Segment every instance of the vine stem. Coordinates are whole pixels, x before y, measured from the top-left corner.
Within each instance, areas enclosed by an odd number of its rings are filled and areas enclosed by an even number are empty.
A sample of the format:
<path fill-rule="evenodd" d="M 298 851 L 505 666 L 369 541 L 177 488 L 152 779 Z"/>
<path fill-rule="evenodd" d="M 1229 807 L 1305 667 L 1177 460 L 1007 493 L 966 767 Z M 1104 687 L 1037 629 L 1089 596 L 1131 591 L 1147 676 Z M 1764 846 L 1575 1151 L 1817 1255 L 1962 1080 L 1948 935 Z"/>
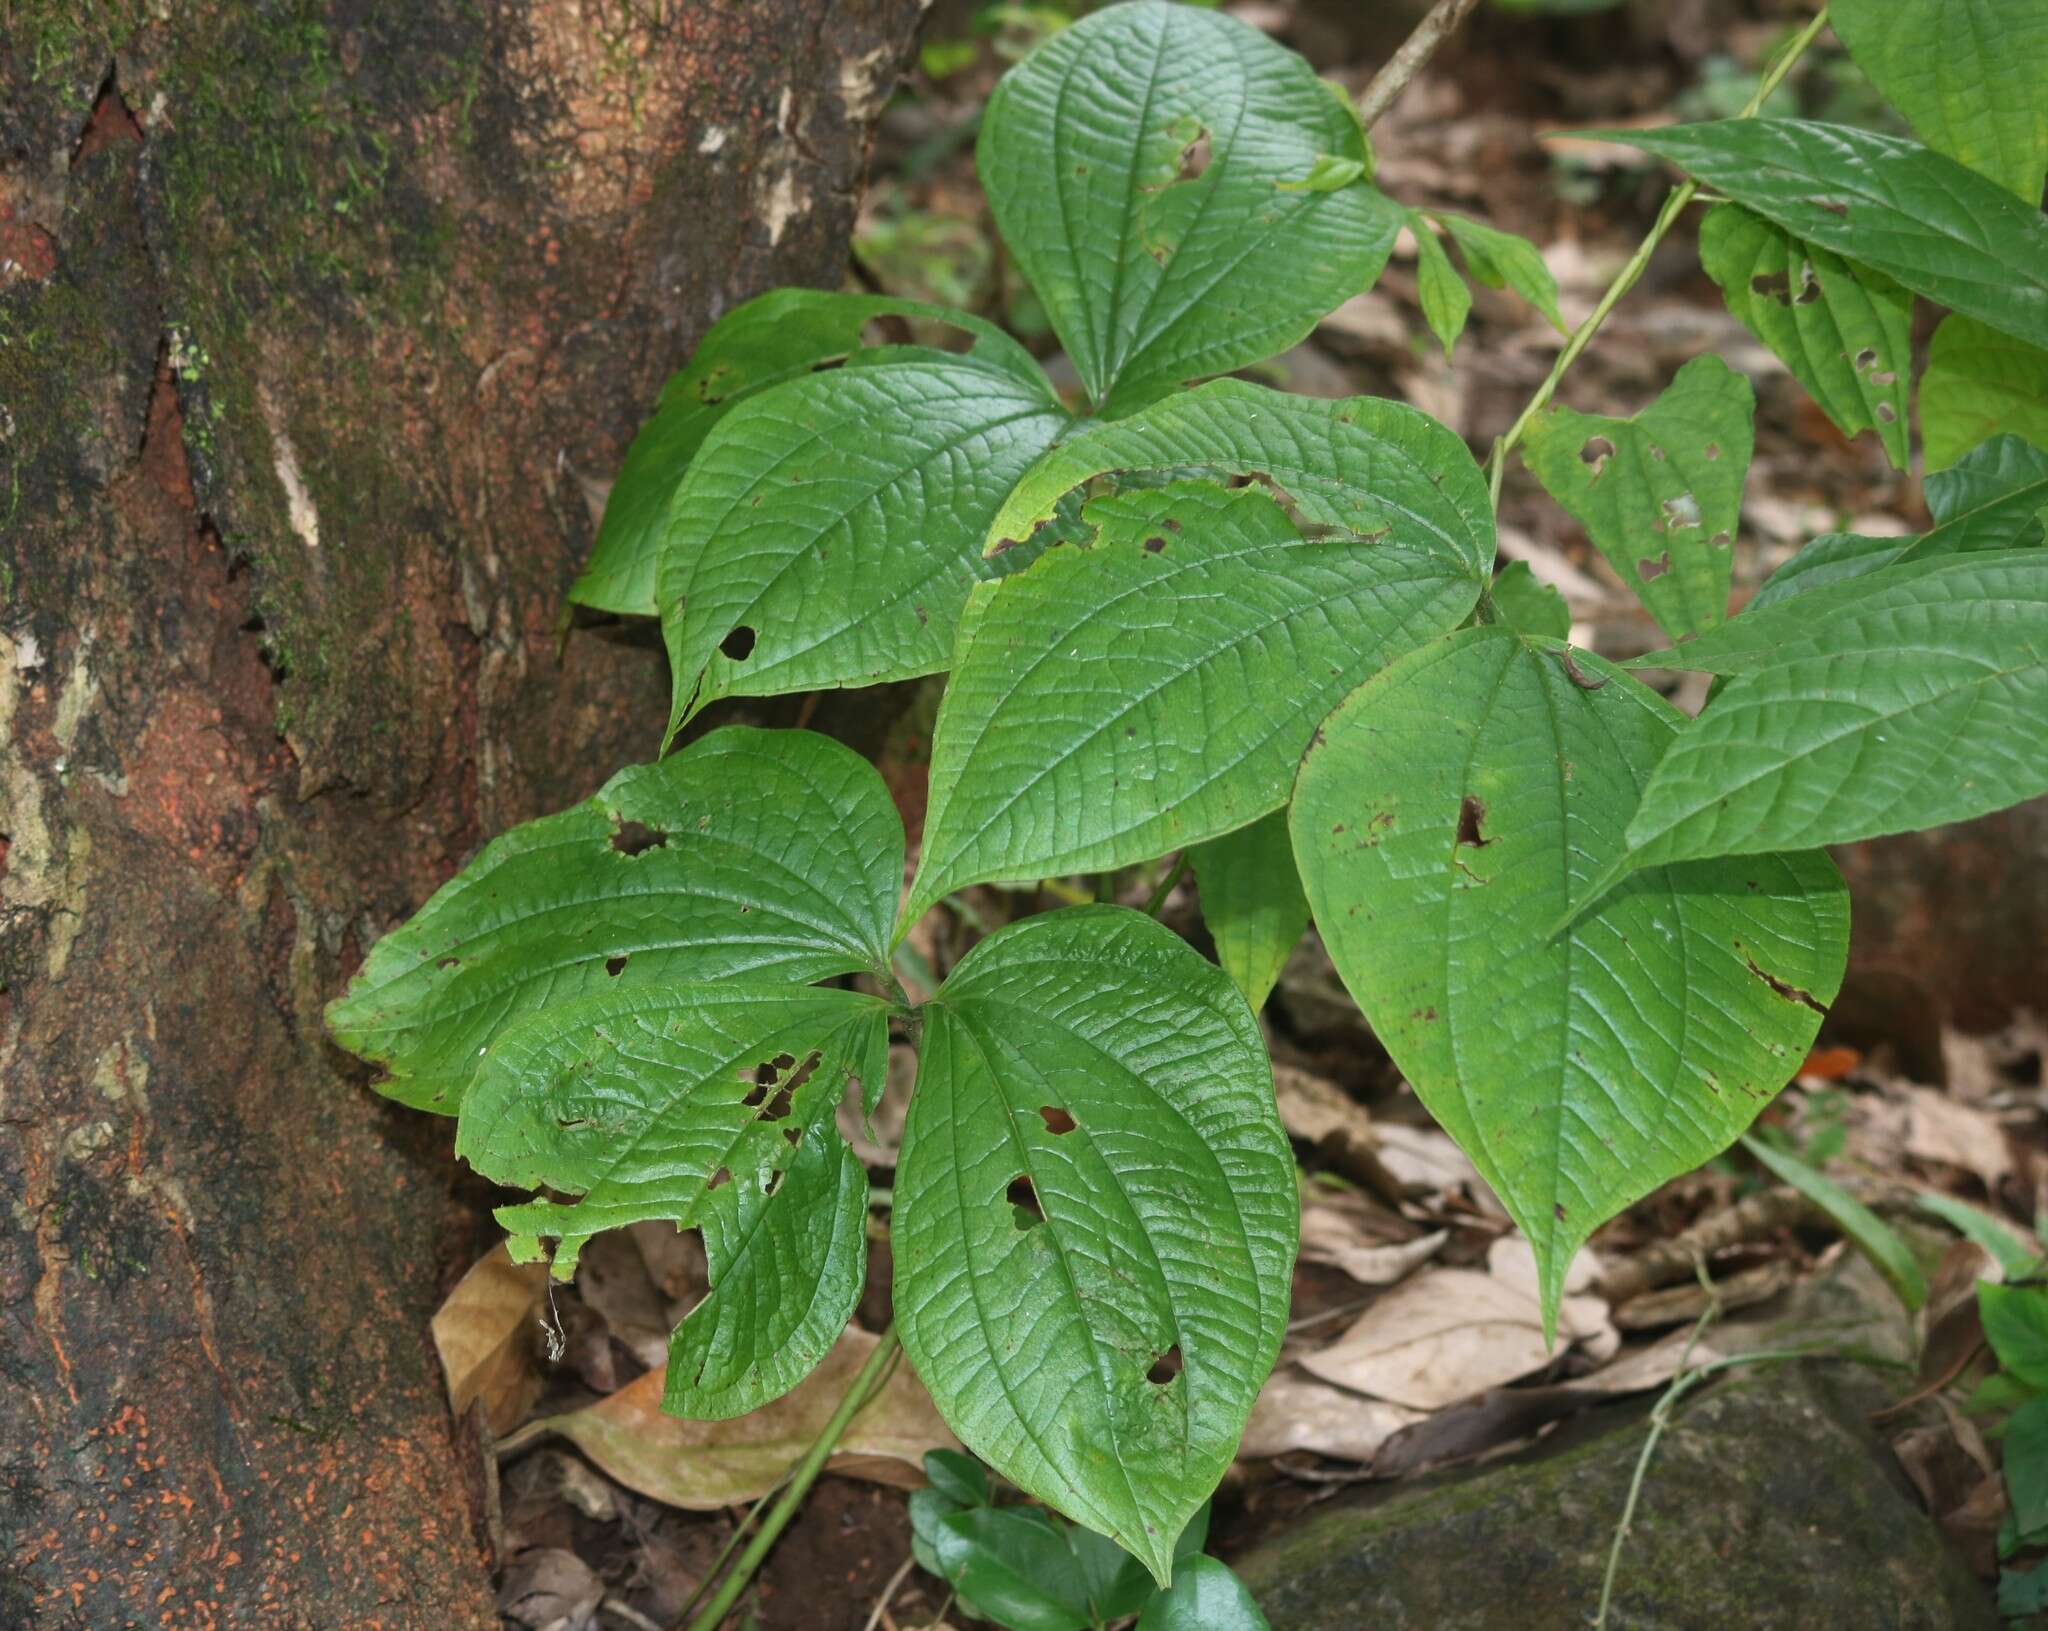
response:
<path fill-rule="evenodd" d="M 1590 314 L 1569 337 L 1548 374 L 1514 423 L 1494 444 L 1490 460 L 1489 482 L 1494 508 L 1498 509 L 1507 454 L 1518 444 L 1534 417 L 1551 401 L 1562 378 L 1597 333 L 1615 307 L 1641 277 L 1658 245 L 1699 191 L 1697 183 L 1688 179 L 1675 187 L 1667 197 L 1649 233 L 1609 285 Z M 1825 5 L 1798 33 L 1767 72 L 1737 117 L 1753 118 L 1828 23 L 1828 9 Z"/>
<path fill-rule="evenodd" d="M 1397 99 L 1413 77 L 1474 8 L 1478 0 L 1437 0 L 1405 41 L 1375 75 L 1357 101 L 1357 109 L 1361 122 L 1369 129 Z"/>
<path fill-rule="evenodd" d="M 715 1594 L 688 1627 L 688 1631 L 715 1631 L 735 1604 L 817 1478 L 851 1422 L 879 1390 L 882 1377 L 901 1348 L 893 1321 L 883 1334 L 823 1429 L 811 1444 L 766 1519 Z"/>

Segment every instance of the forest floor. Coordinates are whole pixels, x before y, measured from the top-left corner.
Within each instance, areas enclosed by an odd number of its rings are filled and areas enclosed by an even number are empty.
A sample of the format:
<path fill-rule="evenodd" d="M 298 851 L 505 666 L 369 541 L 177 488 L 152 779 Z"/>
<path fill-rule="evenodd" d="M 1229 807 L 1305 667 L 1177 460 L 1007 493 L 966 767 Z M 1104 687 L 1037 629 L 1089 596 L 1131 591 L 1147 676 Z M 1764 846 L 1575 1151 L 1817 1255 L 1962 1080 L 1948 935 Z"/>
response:
<path fill-rule="evenodd" d="M 1663 1386 L 1708 1304 L 1696 1256 L 1725 1310 L 1766 1302 L 1846 1250 L 1837 1230 L 1728 1158 L 1665 1186 L 1600 1232 L 1579 1270 L 1557 1350 L 1541 1343 L 1528 1256 L 1465 1158 L 1429 1122 L 1310 939 L 1297 953 L 1266 1014 L 1283 1110 L 1308 1175 L 1303 1252 L 1289 1342 L 1218 1502 L 1213 1544 L 1227 1557 L 1361 1479 L 1386 1480 L 1500 1451 L 1599 1399 Z M 834 1400 L 823 1390 L 741 1423 L 677 1424 L 656 1410 L 667 1331 L 702 1291 L 695 1240 L 644 1226 L 590 1244 L 576 1285 L 553 1292 L 494 1252 L 461 1281 L 436 1327 L 462 1405 L 483 1401 L 469 1440 L 496 1476 L 489 1522 L 502 1566 L 505 1623 L 528 1628 L 675 1626 L 737 1526 Z M 1382 188 L 1409 204 L 1449 208 L 1529 237 L 1556 276 L 1566 323 L 1581 319 L 1649 226 L 1669 177 L 1630 150 L 1571 140 L 1568 129 L 1733 113 L 1792 14 L 1763 0 L 1677 0 L 1572 19 L 1517 18 L 1488 4 L 1374 130 Z M 1964 1034 L 1939 1002 L 1868 1002 L 1857 1023 L 1827 1028 L 1796 1082 L 1767 1114 L 1764 1137 L 1852 1184 L 1889 1216 L 1931 1191 L 1967 1201 L 2029 1235 L 2048 1168 L 2040 1015 L 2008 1014 L 1991 1034 Z M 1912 533 L 1928 525 L 1918 479 L 1892 471 L 1870 438 L 1845 441 L 1723 305 L 1692 247 L 1696 215 L 1675 231 L 1567 382 L 1566 402 L 1621 415 L 1644 406 L 1688 358 L 1712 352 L 1752 378 L 1758 391 L 1756 446 L 1735 550 L 1738 597 L 1817 532 Z M 972 171 L 974 121 L 1016 31 L 992 20 L 1032 8 L 961 4 L 934 9 L 922 69 L 885 119 L 850 276 L 859 285 L 980 309 L 1050 350 L 1002 262 Z M 749 1606 L 766 1631 L 860 1631 L 929 1626 L 946 1613 L 946 1586 L 912 1567 L 904 1490 L 942 1431 L 905 1372 L 773 1552 Z M 1453 362 L 1429 338 L 1417 306 L 1414 249 L 1405 242 L 1376 288 L 1343 307 L 1261 377 L 1310 394 L 1404 397 L 1458 430 L 1483 454 L 1551 366 L 1561 335 L 1515 296 L 1482 289 Z M 1621 658 L 1649 649 L 1656 632 L 1561 509 L 1516 467 L 1503 494 L 1500 549 L 1566 594 L 1578 643 Z M 1342 0 L 1246 0 L 1229 8 L 1304 51 L 1324 74 L 1360 89 L 1400 32 Z M 1886 118 L 1843 57 L 1821 49 L 1782 93 L 1791 112 L 1864 124 Z M 916 836 L 926 693 L 899 686 L 889 770 Z M 847 1128 L 885 1185 L 906 1084 L 894 1082 L 873 1130 Z M 1581 1382 L 1542 1410 L 1452 1410 L 1493 1389 Z M 1989 1544 L 1970 1488 L 1936 1496 L 1959 1539 Z M 886 1315 L 887 1245 L 877 1241 L 862 1323 L 878 1331 Z M 974 932 L 943 919 L 924 951 L 943 972 Z M 1052 901 L 974 891 L 979 914 L 998 922 Z M 1199 910 L 1184 884 L 1164 915 L 1200 942 Z M 493 1238 L 481 1205 L 476 1253 Z"/>

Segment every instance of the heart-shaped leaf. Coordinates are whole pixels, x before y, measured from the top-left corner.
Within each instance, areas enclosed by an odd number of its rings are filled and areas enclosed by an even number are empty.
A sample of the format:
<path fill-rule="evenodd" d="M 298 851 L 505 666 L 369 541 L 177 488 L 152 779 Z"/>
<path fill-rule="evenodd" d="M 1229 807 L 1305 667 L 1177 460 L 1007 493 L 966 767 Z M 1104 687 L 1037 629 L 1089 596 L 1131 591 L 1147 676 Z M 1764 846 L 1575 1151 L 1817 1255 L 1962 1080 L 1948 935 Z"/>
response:
<path fill-rule="evenodd" d="M 852 750 L 814 733 L 726 727 L 656 764 L 628 768 L 581 806 L 519 826 L 492 842 L 403 926 L 377 942 L 347 992 L 328 1008 L 328 1024 L 341 1045 L 391 1070 L 379 1091 L 416 1108 L 455 1113 L 486 1042 L 509 1020 L 539 1005 L 615 988 L 740 976 L 800 983 L 864 969 L 887 974 L 887 930 L 899 891 L 903 851 L 902 823 L 878 774 Z"/>
<path fill-rule="evenodd" d="M 1129 420 L 1088 425 L 1038 462 L 1016 485 L 988 529 L 991 554 L 1036 536 L 1074 490 L 1107 473 L 1149 485 L 1162 477 L 1200 477 L 1230 485 L 1258 484 L 1272 489 L 1305 525 L 1440 555 L 1480 583 L 1493 566 L 1495 533 L 1488 485 L 1461 438 L 1417 409 L 1381 398 L 1312 399 L 1233 380 L 1219 380 L 1176 396 Z"/>
<path fill-rule="evenodd" d="M 612 486 L 591 558 L 569 592 L 571 602 L 624 614 L 657 615 L 657 569 L 670 502 L 688 464 L 715 424 L 738 403 L 774 385 L 844 360 L 862 347 L 864 326 L 883 315 L 949 325 L 971 334 L 976 349 L 1015 351 L 1013 343 L 981 319 L 918 302 L 882 296 L 782 287 L 767 292 L 727 313 L 702 337 L 686 366 L 667 381 L 656 411 L 637 433 Z"/>
<path fill-rule="evenodd" d="M 894 1300 L 905 1349 L 950 1424 L 969 1448 L 1018 1486 L 1122 1544 L 1165 1582 L 1178 1535 L 1225 1471 L 1283 1334 L 1299 1220 L 1292 1156 L 1274 1104 L 1270 1070 L 1255 1019 L 1225 975 L 1142 913 L 1096 906 L 1031 917 L 979 943 L 925 1008 L 923 1054 L 896 1178 Z"/>
<path fill-rule="evenodd" d="M 1404 658 L 1365 684 L 1332 716 L 1304 763 L 1291 810 L 1294 847 L 1317 925 L 1341 977 L 1426 1105 L 1492 1185 L 1538 1254 L 1546 1323 L 1553 1321 L 1567 1265 L 1593 1229 L 1636 1199 L 1727 1147 L 1797 1068 L 1840 981 L 1847 950 L 1847 895 L 1826 856 L 1807 852 L 1666 867 L 1639 877 L 1561 933 L 1553 932 L 1577 890 L 1617 854 L 1642 786 L 1684 718 L 1624 672 L 1556 643 L 1489 628 L 1464 631 Z"/>
<path fill-rule="evenodd" d="M 994 878 L 1105 870 L 1232 830 L 1281 805 L 1316 722 L 1359 680 L 1395 655 L 1457 625 L 1477 600 L 1478 584 L 1442 556 L 1351 537 L 1305 538 L 1265 491 L 1182 482 L 1093 501 L 1081 519 L 1098 530 L 1093 545 L 1054 548 L 1028 570 L 979 589 L 962 620 L 960 647 L 935 729 L 924 844 L 902 923 L 964 885 Z"/>
<path fill-rule="evenodd" d="M 1015 480 L 1071 423 L 1040 373 L 1021 352 L 957 355 L 911 347 L 863 353 L 843 367 L 793 380 L 751 398 L 720 421 L 691 462 L 670 508 L 660 565 L 659 598 L 675 686 L 671 729 L 719 696 L 772 694 L 913 677 L 945 668 L 958 615 L 973 584 L 1025 559 L 993 565 L 981 558 L 978 545 Z"/>
<path fill-rule="evenodd" d="M 764 1406 L 800 1381 L 830 1349 L 855 1309 L 866 1280 L 869 1185 L 863 1164 L 830 1124 L 801 1130 L 785 1167 L 747 1166 L 707 1192 L 696 1206 L 711 1289 L 676 1329 L 671 1341 L 663 1400 L 666 1413 L 692 1419 L 728 1419 Z"/>
<path fill-rule="evenodd" d="M 1715 626 L 1726 616 L 1732 573 L 1732 545 L 1753 444 L 1753 394 L 1747 381 L 1711 354 L 1688 361 L 1659 399 L 1630 419 L 1591 415 L 1556 407 L 1534 417 L 1526 433 L 1523 460 L 1553 497 L 1584 526 L 1593 542 L 1671 637 L 1680 638 Z"/>
<path fill-rule="evenodd" d="M 832 1237 L 842 1225 L 836 1215 L 811 1221 L 825 1235 L 799 1236 L 769 1222 L 769 1207 L 804 1209 L 842 1180 L 835 1109 L 851 1084 L 881 1082 L 886 1066 L 886 1004 L 854 992 L 725 982 L 714 985 L 627 989 L 552 1005 L 512 1025 L 489 1046 L 457 1127 L 457 1154 L 497 1183 L 558 1194 L 498 1209 L 498 1220 L 514 1237 L 515 1256 L 533 1256 L 540 1237 L 555 1237 L 554 1274 L 568 1278 L 584 1241 L 600 1231 L 651 1218 L 689 1227 L 711 1216 L 719 1262 L 749 1271 L 756 1289 L 787 1304 L 752 1308 L 745 1343 L 765 1353 L 770 1330 L 801 1333 L 810 1318 L 798 1265 L 844 1260 Z M 769 1273 L 754 1273 L 738 1235 L 767 1229 L 764 1250 L 790 1238 L 796 1245 Z M 828 1158 L 795 1189 L 782 1182 L 806 1145 L 820 1146 Z M 751 1176 L 759 1193 L 726 1201 L 719 1192 Z M 802 1364 L 799 1376 L 831 1345 L 843 1316 Z M 724 1354 L 714 1352 L 716 1392 L 728 1368 Z"/>
<path fill-rule="evenodd" d="M 1628 827 L 1628 867 L 1701 856 L 1845 842 L 1968 819 L 2048 791 L 2048 755 L 2041 750 L 2041 724 L 2048 715 L 2048 552 L 1978 551 L 1892 565 L 1741 616 L 1715 634 L 1638 661 L 1731 677 L 1698 718 L 1676 737 L 1659 760 Z"/>
<path fill-rule="evenodd" d="M 1155 0 L 1104 7 L 1053 36 L 1000 80 L 984 112 L 977 164 L 1002 236 L 1040 298 L 1091 400 L 1113 415 L 1129 412 L 1189 381 L 1242 368 L 1294 345 L 1326 313 L 1370 285 L 1386 262 L 1402 212 L 1367 182 L 1371 154 L 1355 111 L 1299 58 L 1235 17 Z"/>
<path fill-rule="evenodd" d="M 1893 466 L 1904 469 L 1909 459 L 1908 393 L 1911 370 L 1911 294 L 1888 277 L 1794 238 L 1770 221 L 1738 206 L 1724 204 L 1710 210 L 1700 225 L 1701 264 L 1720 287 L 1729 310 L 1783 362 L 1845 436 L 1874 429 Z"/>
<path fill-rule="evenodd" d="M 1845 126 L 1783 119 L 1752 118 L 1592 135 L 1656 152 L 1800 240 L 1875 269 L 1916 292 L 2038 346 L 2048 346 L 2048 222 L 2038 207 L 1938 152 L 1911 141 Z"/>

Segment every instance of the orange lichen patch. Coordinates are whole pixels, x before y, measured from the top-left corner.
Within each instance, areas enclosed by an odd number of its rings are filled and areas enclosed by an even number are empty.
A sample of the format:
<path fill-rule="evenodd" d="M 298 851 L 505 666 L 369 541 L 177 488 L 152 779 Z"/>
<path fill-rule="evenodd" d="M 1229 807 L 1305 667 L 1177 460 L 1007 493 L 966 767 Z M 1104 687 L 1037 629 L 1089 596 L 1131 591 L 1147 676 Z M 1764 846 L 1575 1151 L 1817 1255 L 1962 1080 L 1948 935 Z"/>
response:
<path fill-rule="evenodd" d="M 0 287 L 16 275 L 40 281 L 54 273 L 57 262 L 56 243 L 49 232 L 35 222 L 16 219 L 14 211 L 5 204 L 0 204 Z"/>

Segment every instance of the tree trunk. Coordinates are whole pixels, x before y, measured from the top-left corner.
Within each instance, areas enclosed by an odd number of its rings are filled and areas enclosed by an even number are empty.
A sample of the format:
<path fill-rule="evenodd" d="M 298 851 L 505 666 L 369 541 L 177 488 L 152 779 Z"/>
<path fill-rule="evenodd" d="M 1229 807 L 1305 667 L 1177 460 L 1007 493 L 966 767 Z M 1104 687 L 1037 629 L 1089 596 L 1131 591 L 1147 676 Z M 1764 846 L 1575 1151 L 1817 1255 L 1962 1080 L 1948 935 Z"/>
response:
<path fill-rule="evenodd" d="M 0 1132 L 0 1626 L 454 1628 L 493 1625 L 480 1488 L 454 1447 L 426 1325 L 470 1236 L 445 1126 L 388 1108 L 323 1037 L 321 1015 L 372 937 L 418 904 L 486 834 L 583 795 L 617 765 L 652 754 L 666 709 L 658 647 L 579 630 L 558 654 L 563 591 L 590 545 L 593 503 L 667 374 L 720 312 L 772 283 L 838 281 L 870 127 L 908 46 L 919 0 L 92 0 L 19 0 L 0 8 Z"/>

